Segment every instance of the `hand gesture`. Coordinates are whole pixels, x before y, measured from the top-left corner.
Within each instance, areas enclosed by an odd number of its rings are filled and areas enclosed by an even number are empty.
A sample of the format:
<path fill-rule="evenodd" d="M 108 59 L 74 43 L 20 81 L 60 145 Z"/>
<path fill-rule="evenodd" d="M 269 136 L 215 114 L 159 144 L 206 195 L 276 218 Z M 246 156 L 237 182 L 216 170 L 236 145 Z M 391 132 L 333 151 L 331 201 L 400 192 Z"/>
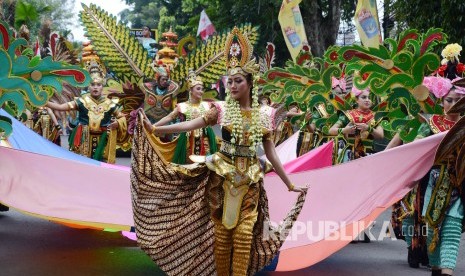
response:
<path fill-rule="evenodd" d="M 357 123 L 355 124 L 357 129 L 361 131 L 367 131 L 369 129 L 369 125 L 365 123 Z"/>
<path fill-rule="evenodd" d="M 305 187 L 297 186 L 292 185 L 290 189 L 288 190 L 294 192 L 305 193 L 308 189 L 308 188 L 306 185 Z"/>
<path fill-rule="evenodd" d="M 138 112 L 139 116 L 139 120 L 141 120 L 145 128 L 148 132 L 152 133 L 154 129 L 154 128 L 150 121 L 146 115 L 143 109 L 139 109 Z"/>
<path fill-rule="evenodd" d="M 113 120 L 111 124 L 109 126 L 108 124 L 108 129 L 110 130 L 114 130 L 118 128 L 119 126 L 119 124 L 117 120 Z"/>
<path fill-rule="evenodd" d="M 354 134 L 357 128 L 357 126 L 351 123 L 350 123 L 345 127 L 343 129 L 343 133 L 346 134 Z"/>

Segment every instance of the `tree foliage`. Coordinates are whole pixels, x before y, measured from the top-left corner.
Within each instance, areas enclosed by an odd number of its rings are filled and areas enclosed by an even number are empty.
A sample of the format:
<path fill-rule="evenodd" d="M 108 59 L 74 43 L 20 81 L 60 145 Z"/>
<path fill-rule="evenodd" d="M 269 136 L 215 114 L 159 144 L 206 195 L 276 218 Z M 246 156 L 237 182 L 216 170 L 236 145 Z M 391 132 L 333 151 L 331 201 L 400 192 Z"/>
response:
<path fill-rule="evenodd" d="M 457 43 L 465 47 L 465 1 L 461 0 L 416 0 L 402 1 L 398 0 L 392 5 L 393 15 L 398 25 L 398 30 L 401 31 L 407 28 L 413 28 L 417 29 L 421 32 L 424 32 L 432 27 L 440 27 L 449 37 L 449 43 Z"/>
<path fill-rule="evenodd" d="M 121 20 L 124 24 L 131 23 L 131 26 L 135 28 L 140 28 L 144 26 L 148 26 L 152 29 L 158 27 L 159 22 L 161 15 L 160 15 L 162 7 L 160 1 L 134 0 L 126 1 L 127 4 L 132 5 L 134 8 L 130 10 L 128 8 L 120 13 Z"/>
<path fill-rule="evenodd" d="M 282 0 L 159 0 L 126 0 L 127 4 L 134 5 L 134 9 L 124 11 L 121 15 L 135 27 L 141 27 L 141 11 L 149 9 L 147 5 L 155 3 L 161 7 L 160 12 L 151 14 L 154 25 L 159 26 L 159 32 L 165 32 L 171 25 L 176 33 L 181 37 L 188 35 L 196 35 L 201 12 L 204 8 L 218 31 L 230 29 L 235 25 L 239 25 L 247 22 L 260 27 L 260 38 L 258 45 L 263 46 L 256 49 L 259 53 L 265 49 L 266 42 L 272 42 L 276 45 L 277 51 L 278 64 L 283 64 L 285 60 L 289 59 L 290 55 L 285 44 L 278 18 Z M 356 0 L 303 0 L 300 6 L 310 44 L 316 55 L 322 55 L 324 49 L 335 43 L 340 20 L 352 21 Z"/>
<path fill-rule="evenodd" d="M 17 29 L 18 29 L 24 24 L 28 26 L 32 37 L 36 37 L 39 33 L 39 29 L 44 21 L 49 20 L 52 22 L 52 30 L 64 33 L 68 32 L 76 24 L 73 20 L 74 16 L 73 9 L 75 0 L 17 0 L 5 0 L 0 2 L 1 18 Z"/>

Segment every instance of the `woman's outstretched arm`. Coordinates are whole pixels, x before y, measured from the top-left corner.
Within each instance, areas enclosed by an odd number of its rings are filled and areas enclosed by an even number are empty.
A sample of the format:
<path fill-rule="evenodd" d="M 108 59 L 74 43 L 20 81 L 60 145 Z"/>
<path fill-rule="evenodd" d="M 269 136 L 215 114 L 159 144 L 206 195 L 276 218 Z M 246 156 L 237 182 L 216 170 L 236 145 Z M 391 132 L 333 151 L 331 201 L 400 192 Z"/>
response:
<path fill-rule="evenodd" d="M 276 152 L 274 142 L 268 139 L 263 140 L 263 144 L 265 152 L 267 158 L 273 166 L 274 170 L 282 180 L 285 184 L 288 187 L 289 191 L 299 192 L 303 192 L 307 190 L 309 188 L 307 187 L 302 187 L 294 186 L 291 182 L 286 173 Z"/>
<path fill-rule="evenodd" d="M 61 111 L 68 111 L 75 110 L 77 109 L 76 105 L 74 101 L 69 102 L 60 104 L 53 102 L 49 102 L 51 101 L 47 102 L 45 106 L 51 109 Z"/>
<path fill-rule="evenodd" d="M 155 127 L 163 126 L 168 124 L 169 123 L 173 121 L 177 118 L 179 113 L 178 112 L 176 108 L 174 111 L 164 117 L 154 124 Z"/>
<path fill-rule="evenodd" d="M 208 126 L 203 117 L 200 117 L 190 121 L 183 122 L 176 124 L 164 126 L 158 126 L 156 127 L 152 125 L 142 110 L 140 110 L 139 113 L 141 116 L 142 121 L 143 119 L 144 127 L 151 133 L 157 135 L 175 133 L 189 132 L 190 131 Z"/>

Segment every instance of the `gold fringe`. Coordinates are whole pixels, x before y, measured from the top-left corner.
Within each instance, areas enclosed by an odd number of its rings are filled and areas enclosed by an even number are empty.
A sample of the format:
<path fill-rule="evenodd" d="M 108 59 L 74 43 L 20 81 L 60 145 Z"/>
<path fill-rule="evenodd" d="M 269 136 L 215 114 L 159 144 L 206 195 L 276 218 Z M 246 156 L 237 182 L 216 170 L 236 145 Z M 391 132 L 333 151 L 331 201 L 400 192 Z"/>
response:
<path fill-rule="evenodd" d="M 106 147 L 107 151 L 107 163 L 114 164 L 116 160 L 116 149 L 117 135 L 117 131 L 115 130 L 109 130 L 108 138 Z"/>
<path fill-rule="evenodd" d="M 439 241 L 439 229 L 437 226 L 434 230 L 433 236 L 429 246 L 428 249 L 430 253 L 434 252 Z"/>

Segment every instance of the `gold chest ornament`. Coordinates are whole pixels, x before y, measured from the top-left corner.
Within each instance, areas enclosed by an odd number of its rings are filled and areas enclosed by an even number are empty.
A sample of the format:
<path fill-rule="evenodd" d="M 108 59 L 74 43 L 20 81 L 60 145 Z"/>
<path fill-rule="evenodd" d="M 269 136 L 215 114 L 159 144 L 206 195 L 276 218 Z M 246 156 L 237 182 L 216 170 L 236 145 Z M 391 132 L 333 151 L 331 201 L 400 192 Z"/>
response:
<path fill-rule="evenodd" d="M 102 102 L 98 102 L 89 96 L 83 98 L 83 104 L 88 110 L 89 123 L 89 127 L 91 131 L 100 131 L 101 126 L 101 122 L 104 117 L 106 112 L 107 112 L 112 108 L 118 103 L 118 99 L 111 99 L 105 98 Z"/>

